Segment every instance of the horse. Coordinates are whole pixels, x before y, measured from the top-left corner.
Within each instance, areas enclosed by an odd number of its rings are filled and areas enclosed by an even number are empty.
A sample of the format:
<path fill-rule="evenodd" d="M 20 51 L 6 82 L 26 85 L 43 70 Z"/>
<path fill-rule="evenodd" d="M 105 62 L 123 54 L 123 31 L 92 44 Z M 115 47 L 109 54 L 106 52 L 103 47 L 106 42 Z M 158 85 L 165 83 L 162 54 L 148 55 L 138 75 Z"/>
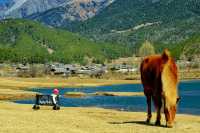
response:
<path fill-rule="evenodd" d="M 157 116 L 155 124 L 156 125 L 160 126 L 161 124 L 160 120 L 161 118 L 161 110 L 163 103 L 164 105 L 164 111 L 166 122 L 166 126 L 170 128 L 174 126 L 173 125 L 175 118 L 177 106 L 177 104 L 179 100 L 177 85 L 178 85 L 178 80 L 177 67 L 174 60 L 170 55 L 170 53 L 166 48 L 163 53 L 160 55 L 151 55 L 144 58 L 140 66 L 141 80 L 143 85 L 144 91 L 145 97 L 146 95 L 147 105 L 147 118 L 146 122 L 149 124 L 152 116 L 151 111 L 151 101 L 152 99 L 157 112 Z"/>

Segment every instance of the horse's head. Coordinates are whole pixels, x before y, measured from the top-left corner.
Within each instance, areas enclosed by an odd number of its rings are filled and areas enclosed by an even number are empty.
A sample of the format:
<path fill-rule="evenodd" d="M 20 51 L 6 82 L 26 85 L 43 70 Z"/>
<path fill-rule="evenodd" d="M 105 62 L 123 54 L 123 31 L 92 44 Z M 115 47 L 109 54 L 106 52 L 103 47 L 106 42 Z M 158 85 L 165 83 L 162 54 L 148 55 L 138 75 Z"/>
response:
<path fill-rule="evenodd" d="M 177 107 L 177 105 L 180 100 L 179 96 L 177 99 L 177 97 L 173 99 L 171 96 L 169 100 L 166 96 L 165 102 L 165 105 L 164 110 L 166 121 L 166 126 L 170 128 L 174 126 L 173 125 L 176 113 Z"/>
<path fill-rule="evenodd" d="M 177 104 L 180 99 L 178 96 L 178 90 L 177 86 L 178 82 L 178 76 L 177 67 L 174 60 L 171 58 L 169 53 L 166 49 L 162 55 L 162 59 L 164 64 L 163 65 L 162 76 L 161 80 L 162 78 L 163 95 L 165 107 L 164 108 L 165 118 L 166 116 L 167 127 L 172 127 L 174 122 L 175 117 L 177 108 Z"/>

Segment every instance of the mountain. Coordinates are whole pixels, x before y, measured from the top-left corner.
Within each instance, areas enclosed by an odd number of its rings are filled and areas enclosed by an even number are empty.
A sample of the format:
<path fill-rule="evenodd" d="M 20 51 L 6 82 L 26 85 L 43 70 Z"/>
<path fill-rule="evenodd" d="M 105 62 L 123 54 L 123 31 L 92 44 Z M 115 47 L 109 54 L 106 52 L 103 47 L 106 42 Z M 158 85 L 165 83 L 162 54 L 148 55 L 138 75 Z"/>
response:
<path fill-rule="evenodd" d="M 4 10 L 9 8 L 10 7 L 14 4 L 14 1 L 12 0 L 0 0 L 0 10 Z"/>
<path fill-rule="evenodd" d="M 21 18 L 25 17 L 34 13 L 38 13 L 43 12 L 47 10 L 61 6 L 67 3 L 70 0 L 12 0 L 12 6 L 11 6 L 6 10 L 4 12 L 3 17 L 6 18 Z"/>
<path fill-rule="evenodd" d="M 50 25 L 56 27 L 61 27 L 64 25 L 69 25 L 75 21 L 84 21 L 88 19 L 93 17 L 113 2 L 115 1 L 113 0 L 70 0 L 65 6 L 61 6 L 57 8 L 54 8 L 41 13 L 37 13 L 29 16 L 26 18 L 39 21 L 45 24 Z"/>
<path fill-rule="evenodd" d="M 0 62 L 6 62 L 4 61 L 15 62 L 27 62 L 31 63 L 33 62 L 38 63 L 42 63 L 52 61 L 68 63 L 87 63 L 88 60 L 92 60 L 94 62 L 99 63 L 104 61 L 122 56 L 127 56 L 132 53 L 128 49 L 121 46 L 105 43 L 96 43 L 80 36 L 80 35 L 68 32 L 69 31 L 60 30 L 48 27 L 41 24 L 37 22 L 27 20 L 15 19 L 7 19 L 0 22 Z"/>
<path fill-rule="evenodd" d="M 80 33 L 95 40 L 97 40 L 128 45 L 133 47 L 136 52 L 141 43 L 146 40 L 150 40 L 154 44 L 158 51 L 162 50 L 162 48 L 169 47 L 172 51 L 179 47 L 184 47 L 183 41 L 184 42 L 194 36 L 197 37 L 200 33 L 200 1 L 194 0 L 117 0 L 114 2 L 94 17 L 83 22 L 76 22 L 71 25 L 62 25 L 67 29 L 71 30 L 71 31 Z M 180 52 L 175 54 L 176 57 L 179 57 L 182 51 L 180 50 L 176 50 Z"/>
<path fill-rule="evenodd" d="M 5 0 L 7 1 L 3 0 L 0 0 L 0 18 L 1 20 L 4 16 L 4 14 L 14 3 L 14 1 L 12 0 Z"/>
<path fill-rule="evenodd" d="M 105 7 L 112 3 L 115 0 L 10 0 L 6 2 L 0 2 L 0 7 L 2 6 L 4 8 L 0 8 L 0 14 L 0 18 L 28 18 L 36 20 L 40 20 L 44 22 L 49 25 L 51 24 L 60 25 L 64 22 L 73 21 L 77 20 L 78 21 L 83 21 L 94 16 Z M 5 7 L 5 5 L 9 5 L 8 4 L 10 5 Z"/>

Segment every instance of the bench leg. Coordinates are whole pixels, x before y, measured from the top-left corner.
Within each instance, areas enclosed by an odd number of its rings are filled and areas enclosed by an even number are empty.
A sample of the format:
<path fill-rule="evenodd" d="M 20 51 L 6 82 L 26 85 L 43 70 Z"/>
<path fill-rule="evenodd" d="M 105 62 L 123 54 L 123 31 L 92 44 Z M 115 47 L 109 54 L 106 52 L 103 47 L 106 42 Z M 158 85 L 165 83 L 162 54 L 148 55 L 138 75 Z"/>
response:
<path fill-rule="evenodd" d="M 56 105 L 53 106 L 53 110 L 60 110 L 60 106 L 56 104 Z"/>
<path fill-rule="evenodd" d="M 40 108 L 40 106 L 36 104 L 33 106 L 34 111 L 35 110 L 39 110 Z"/>

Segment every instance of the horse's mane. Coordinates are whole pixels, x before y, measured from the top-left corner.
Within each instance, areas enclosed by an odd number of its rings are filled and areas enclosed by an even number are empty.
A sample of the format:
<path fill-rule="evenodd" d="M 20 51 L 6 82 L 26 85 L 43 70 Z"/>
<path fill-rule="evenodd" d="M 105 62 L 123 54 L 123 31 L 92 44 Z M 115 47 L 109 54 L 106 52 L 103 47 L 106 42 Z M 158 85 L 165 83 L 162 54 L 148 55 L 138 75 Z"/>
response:
<path fill-rule="evenodd" d="M 177 68 L 175 64 L 175 61 L 172 59 L 168 50 L 165 50 L 162 55 L 162 57 L 161 57 L 164 62 L 163 67 L 161 80 L 162 82 L 163 95 L 167 98 L 168 98 L 169 102 L 167 103 L 170 104 L 165 106 L 175 105 L 176 104 L 177 96 L 178 98 L 177 93 L 178 93 L 177 90 L 178 75 L 177 74 Z"/>

